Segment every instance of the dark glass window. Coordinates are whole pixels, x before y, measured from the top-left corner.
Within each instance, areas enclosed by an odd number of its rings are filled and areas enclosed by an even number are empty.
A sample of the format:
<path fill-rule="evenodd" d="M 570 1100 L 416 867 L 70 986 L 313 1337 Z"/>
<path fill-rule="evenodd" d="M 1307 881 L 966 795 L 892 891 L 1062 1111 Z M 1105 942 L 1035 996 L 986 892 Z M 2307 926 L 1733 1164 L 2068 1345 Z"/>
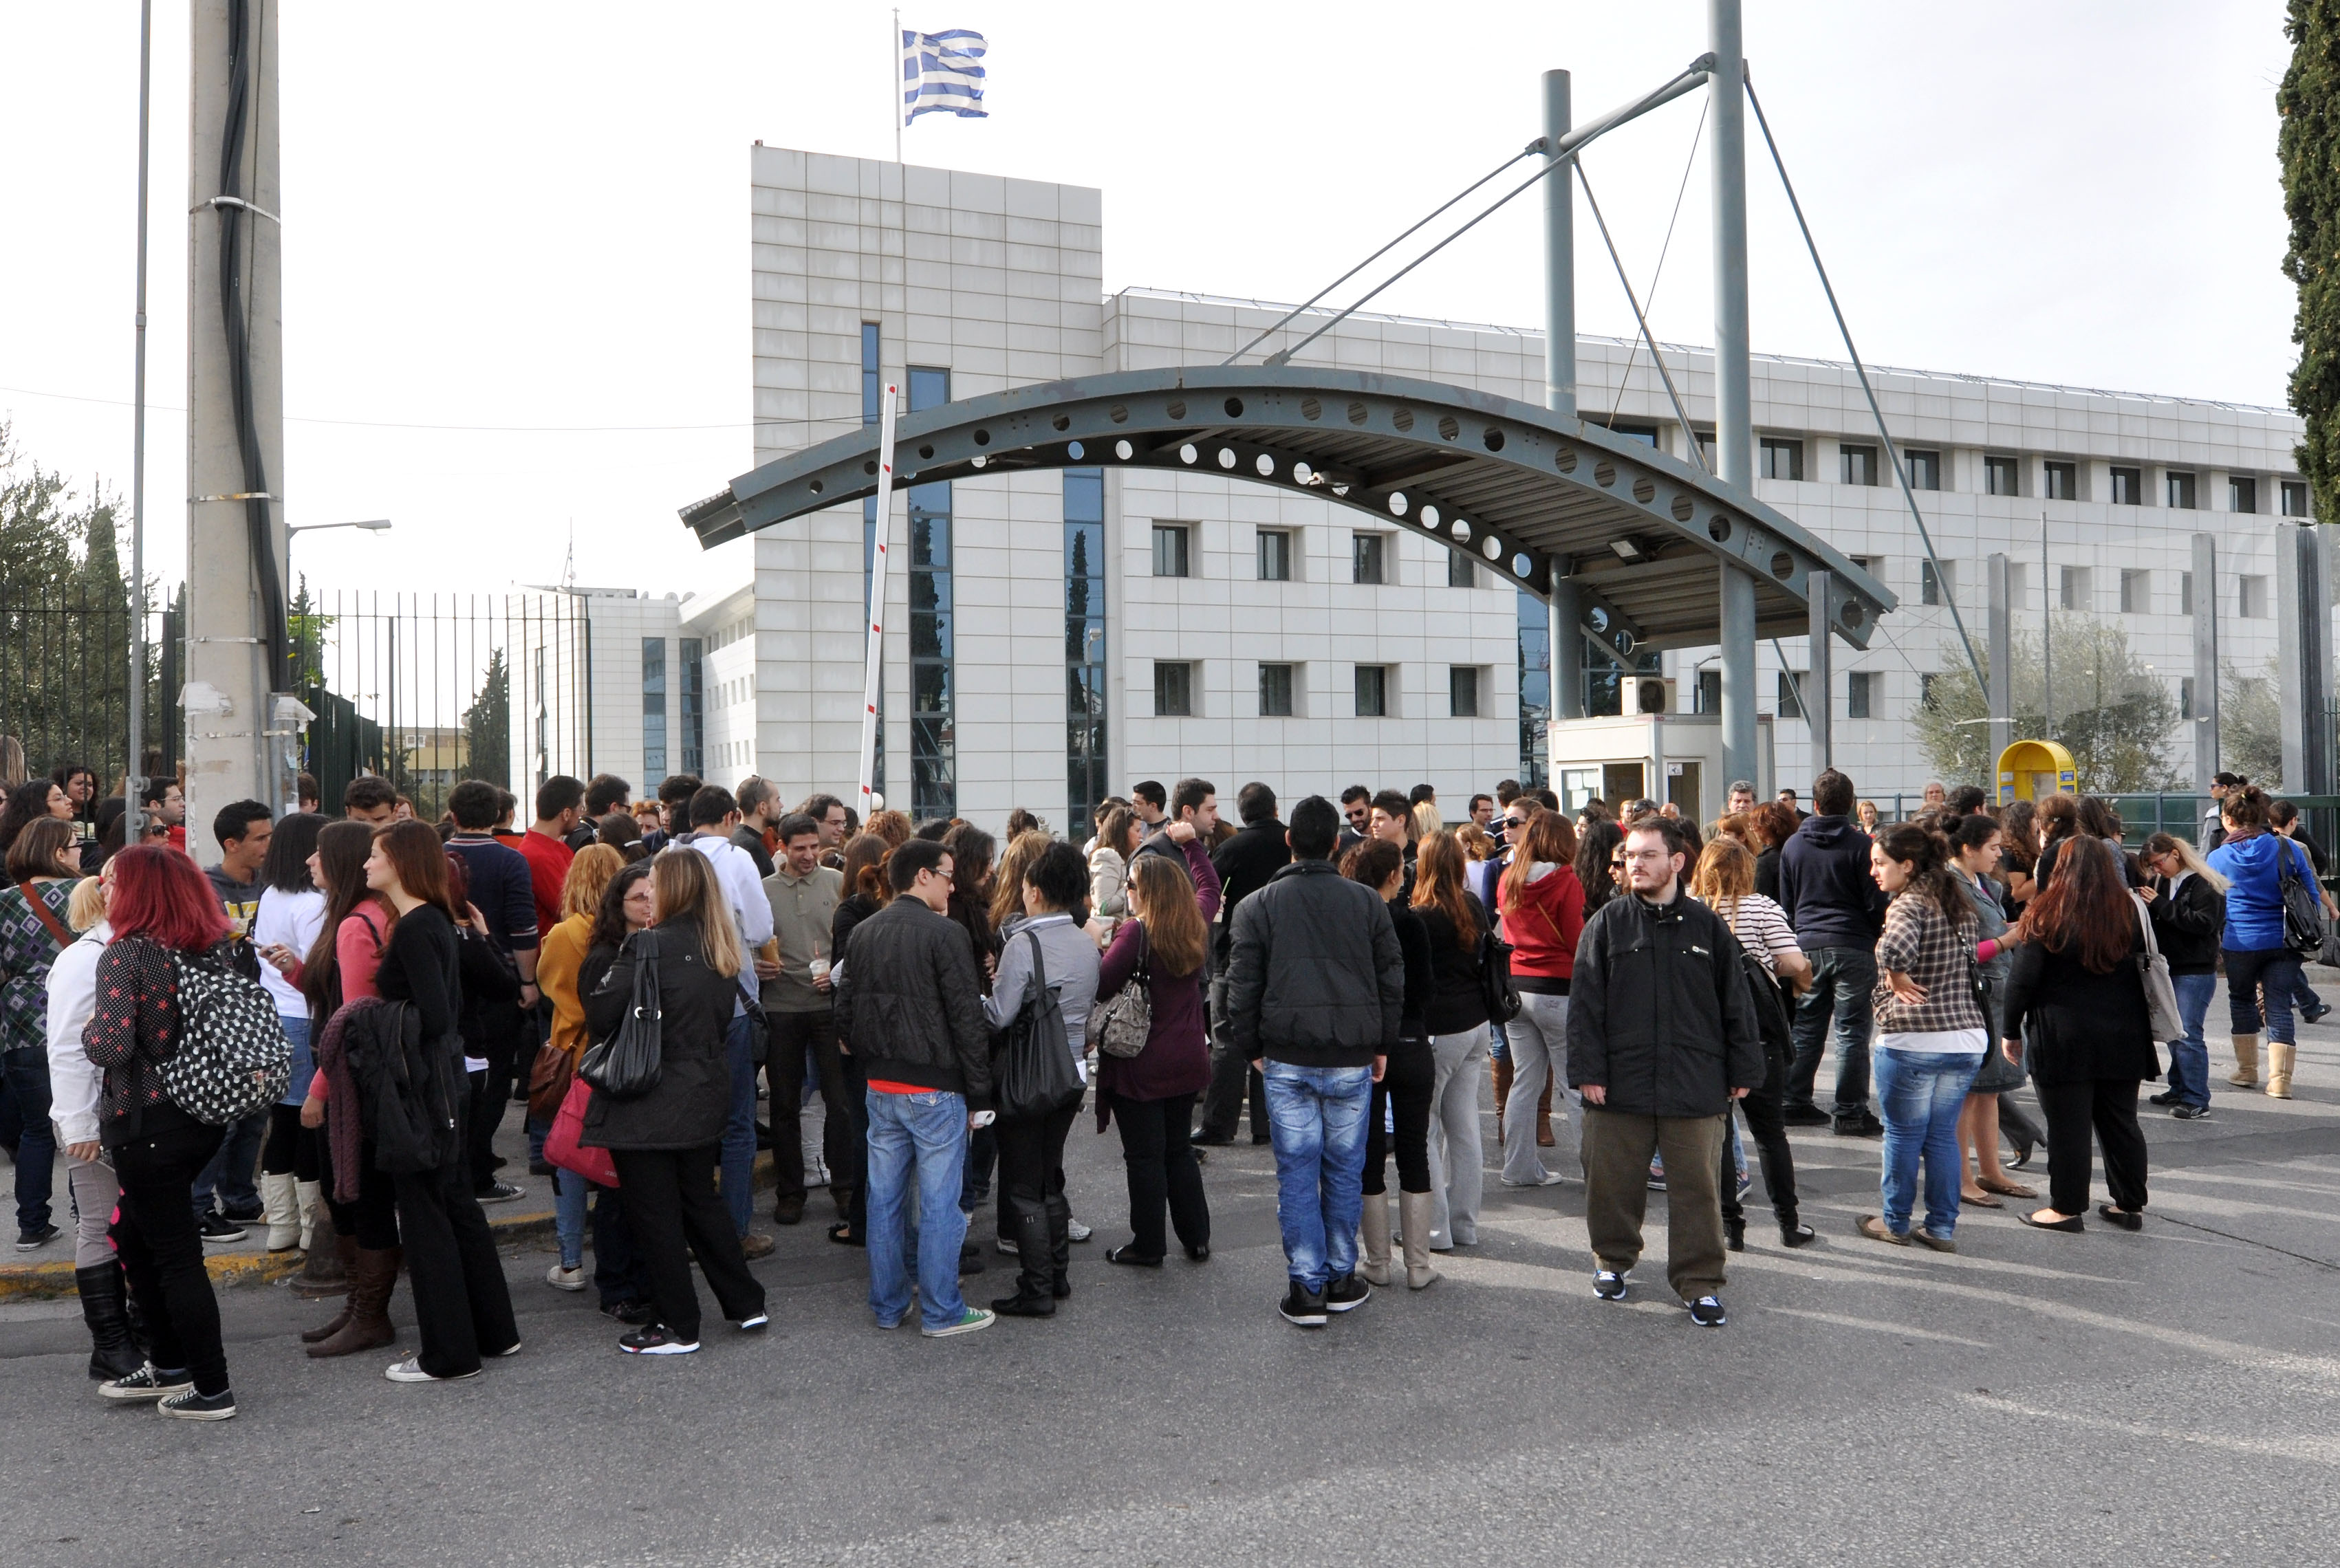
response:
<path fill-rule="evenodd" d="M 1067 712 L 1067 835 L 1080 839 L 1094 821 L 1096 807 L 1108 792 L 1105 660 L 1106 635 L 1103 528 L 1103 473 L 1101 469 L 1066 469 L 1063 474 L 1066 593 L 1065 610 Z"/>
<path fill-rule="evenodd" d="M 1800 481 L 1804 480 L 1804 448 L 1801 440 L 1767 437 L 1760 440 L 1759 471 L 1761 477 L 1773 480 Z"/>
<path fill-rule="evenodd" d="M 2044 495 L 2047 499 L 2077 500 L 2077 465 L 2070 461 L 2049 461 L 2042 464 Z"/>
<path fill-rule="evenodd" d="M 1259 714 L 1264 717 L 1285 717 L 1294 715 L 1294 667 L 1289 664 L 1264 664 L 1259 665 Z"/>
<path fill-rule="evenodd" d="M 654 781 L 669 774 L 666 640 L 661 637 L 642 638 L 642 714 L 643 769 L 646 779 L 652 782 L 645 788 L 654 788 Z"/>
<path fill-rule="evenodd" d="M 1387 716 L 1388 711 L 1388 670 L 1381 666 L 1359 665 L 1354 670 L 1355 712 L 1360 717 Z"/>
<path fill-rule="evenodd" d="M 679 639 L 680 690 L 681 748 L 681 771 L 696 777 L 704 777 L 704 720 L 703 641 L 699 639 Z"/>
<path fill-rule="evenodd" d="M 1194 714 L 1193 686 L 1193 665 L 1181 661 L 1157 661 L 1153 665 L 1155 716 L 1160 717 L 1188 717 Z"/>
<path fill-rule="evenodd" d="M 919 819 L 957 815 L 953 660 L 952 485 L 947 481 L 909 486 L 909 588 L 911 663 L 911 815 Z M 949 402 L 949 370 L 912 366 L 907 371 L 908 409 L 914 413 Z"/>
<path fill-rule="evenodd" d="M 1910 486 L 1914 490 L 1938 491 L 1940 487 L 1940 457 L 1938 452 L 1913 450 L 1904 453 Z"/>
<path fill-rule="evenodd" d="M 1456 718 L 1475 718 L 1479 716 L 1480 671 L 1474 667 L 1450 667 L 1450 715 Z"/>
<path fill-rule="evenodd" d="M 1291 581 L 1293 574 L 1292 562 L 1293 536 L 1288 531 L 1263 530 L 1257 533 L 1257 574 L 1260 581 Z"/>
<path fill-rule="evenodd" d="M 1359 584 L 1381 584 L 1387 581 L 1384 567 L 1384 540 L 1380 533 L 1358 532 L 1353 535 L 1353 581 Z"/>

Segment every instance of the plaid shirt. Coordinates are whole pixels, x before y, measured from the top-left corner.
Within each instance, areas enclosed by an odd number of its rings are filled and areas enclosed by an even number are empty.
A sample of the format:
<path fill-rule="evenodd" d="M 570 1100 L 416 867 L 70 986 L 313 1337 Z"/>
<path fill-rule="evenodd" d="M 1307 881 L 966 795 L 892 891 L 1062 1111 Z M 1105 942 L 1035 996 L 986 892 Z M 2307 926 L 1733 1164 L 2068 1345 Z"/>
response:
<path fill-rule="evenodd" d="M 28 903 L 25 890 L 18 886 L 0 885 L 0 1050 L 45 1049 L 47 997 L 45 987 L 49 968 L 62 949 Z M 55 880 L 34 885 L 33 895 L 40 898 L 62 925 L 75 880 Z"/>
<path fill-rule="evenodd" d="M 1954 928 L 1930 896 L 1914 887 L 1895 898 L 1888 908 L 1875 956 L 1880 977 L 1873 993 L 1876 1027 L 1879 1034 L 1927 1033 L 1985 1029 L 1987 1026 L 1974 997 L 1968 972 L 1974 951 L 1976 924 L 1971 911 Z M 1913 1006 L 1898 999 L 1885 976 L 1888 970 L 1906 973 L 1927 991 L 1925 1002 Z"/>

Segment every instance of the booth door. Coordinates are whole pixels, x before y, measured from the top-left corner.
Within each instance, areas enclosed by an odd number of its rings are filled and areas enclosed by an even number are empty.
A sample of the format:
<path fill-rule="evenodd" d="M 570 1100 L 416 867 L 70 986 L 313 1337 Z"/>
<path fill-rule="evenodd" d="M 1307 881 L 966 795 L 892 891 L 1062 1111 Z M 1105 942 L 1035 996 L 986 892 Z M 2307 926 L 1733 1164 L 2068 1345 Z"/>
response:
<path fill-rule="evenodd" d="M 1681 819 L 1693 823 L 1702 822 L 1703 819 L 1700 804 L 1701 763 L 1696 759 L 1667 763 L 1668 799 L 1677 807 Z"/>

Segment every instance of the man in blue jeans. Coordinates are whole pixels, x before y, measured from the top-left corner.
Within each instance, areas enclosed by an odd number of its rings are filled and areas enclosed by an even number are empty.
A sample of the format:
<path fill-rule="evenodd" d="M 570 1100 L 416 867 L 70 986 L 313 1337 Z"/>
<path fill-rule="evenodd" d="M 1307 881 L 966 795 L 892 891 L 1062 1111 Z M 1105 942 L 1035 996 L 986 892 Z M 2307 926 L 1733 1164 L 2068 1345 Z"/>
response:
<path fill-rule="evenodd" d="M 1830 768 L 1814 781 L 1815 813 L 1801 823 L 1781 849 L 1778 898 L 1815 971 L 1810 987 L 1798 1004 L 1793 1023 L 1794 1051 L 1782 1116 L 1788 1126 L 1829 1125 L 1839 1136 L 1881 1136 L 1884 1127 L 1869 1106 L 1869 1046 L 1874 1017 L 1870 998 L 1878 978 L 1874 957 L 1887 898 L 1869 874 L 1870 839 L 1851 821 L 1857 794 L 1849 778 Z M 1833 1108 L 1825 1112 L 1814 1103 L 1815 1080 L 1833 1020 L 1838 1057 Z"/>
<path fill-rule="evenodd" d="M 1375 890 L 1340 877 L 1330 861 L 1341 828 L 1339 814 L 1329 800 L 1313 796 L 1294 807 L 1285 836 L 1294 858 L 1236 908 L 1225 985 L 1229 1045 L 1264 1074 L 1278 1183 L 1278 1217 L 1290 1279 L 1279 1313 L 1298 1327 L 1323 1327 L 1330 1314 L 1352 1310 L 1370 1297 L 1370 1288 L 1354 1274 L 1369 1096 L 1399 1036 L 1404 982 L 1403 954 L 1386 908 Z"/>
<path fill-rule="evenodd" d="M 972 943 L 965 928 L 945 917 L 954 872 L 953 856 L 937 842 L 913 839 L 896 851 L 887 865 L 893 901 L 856 927 L 832 976 L 838 1037 L 866 1076 L 868 1121 L 866 1242 L 870 1277 L 868 1301 L 879 1327 L 891 1329 L 905 1320 L 912 1305 L 911 1268 L 915 1265 L 922 1335 L 934 1338 L 988 1328 L 995 1315 L 966 1305 L 958 1285 L 958 1260 L 967 1225 L 958 1201 L 968 1131 L 990 1121 L 989 1045 Z M 915 1186 L 917 1228 L 914 1260 L 909 1255 L 907 1199 Z"/>

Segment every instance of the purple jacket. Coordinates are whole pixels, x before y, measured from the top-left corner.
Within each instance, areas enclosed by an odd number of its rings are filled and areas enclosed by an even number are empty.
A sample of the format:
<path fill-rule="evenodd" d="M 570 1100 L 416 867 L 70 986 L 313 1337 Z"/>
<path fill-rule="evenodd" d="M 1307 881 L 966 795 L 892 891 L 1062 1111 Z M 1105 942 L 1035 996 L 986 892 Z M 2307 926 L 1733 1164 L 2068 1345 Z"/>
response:
<path fill-rule="evenodd" d="M 1222 882 L 1200 836 L 1181 844 L 1173 843 L 1165 832 L 1147 840 L 1137 851 L 1137 856 L 1155 854 L 1171 857 L 1185 868 L 1196 891 L 1198 904 L 1206 928 L 1216 918 L 1222 901 Z"/>
<path fill-rule="evenodd" d="M 1134 1059 L 1098 1055 L 1098 1129 L 1101 1133 L 1109 1121 L 1111 1097 L 1150 1102 L 1202 1092 L 1210 1083 L 1211 1068 L 1205 1024 L 1205 986 L 1207 965 L 1191 976 L 1171 977 L 1158 961 L 1152 966 L 1148 983 L 1152 1021 L 1146 1047 Z M 1146 947 L 1142 919 L 1124 921 L 1103 957 L 1096 1000 L 1099 1007 L 1132 979 Z"/>

